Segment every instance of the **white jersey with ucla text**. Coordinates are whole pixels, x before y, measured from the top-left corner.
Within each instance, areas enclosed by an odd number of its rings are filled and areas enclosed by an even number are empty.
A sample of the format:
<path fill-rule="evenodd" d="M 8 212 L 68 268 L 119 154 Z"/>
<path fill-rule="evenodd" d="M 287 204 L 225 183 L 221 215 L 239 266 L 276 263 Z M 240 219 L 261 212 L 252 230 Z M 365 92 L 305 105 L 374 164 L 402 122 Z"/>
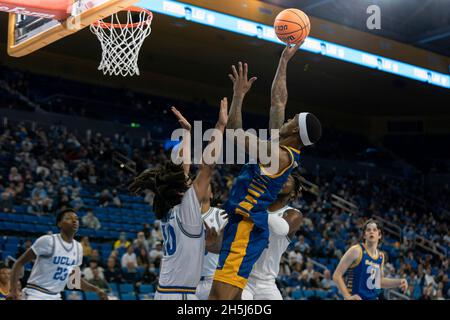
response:
<path fill-rule="evenodd" d="M 208 299 L 212 284 L 214 275 L 216 270 L 219 258 L 219 254 L 210 253 L 205 250 L 205 254 L 204 259 L 200 282 L 197 288 L 196 295 L 199 300 L 206 300 Z M 218 208 L 212 207 L 206 212 L 202 215 L 203 221 L 207 224 L 209 228 L 214 228 L 218 233 L 223 229 L 227 222 L 227 221 L 222 214 L 225 211 Z"/>
<path fill-rule="evenodd" d="M 244 290 L 242 297 L 243 300 L 282 300 L 282 296 L 276 285 L 276 279 L 279 273 L 279 267 L 282 256 L 287 249 L 292 240 L 285 236 L 279 236 L 270 231 L 269 244 L 255 264 L 250 275 L 246 288 Z M 290 206 L 286 206 L 274 212 L 267 211 L 270 214 L 275 214 L 282 217 L 287 210 L 292 209 L 296 210 Z"/>
<path fill-rule="evenodd" d="M 161 225 L 164 243 L 164 255 L 162 259 L 158 286 L 155 296 L 155 300 L 172 300 L 195 299 L 196 288 L 200 280 L 204 256 L 205 244 L 204 229 L 200 206 L 197 196 L 193 187 L 190 187 L 183 197 L 182 202 L 170 210 L 165 219 L 161 221 Z"/>
<path fill-rule="evenodd" d="M 54 235 L 46 235 L 37 239 L 31 248 L 37 257 L 34 264 L 26 286 L 23 290 L 23 300 L 57 300 L 61 299 L 60 292 L 64 291 L 66 285 L 72 272 L 74 267 L 78 267 L 82 264 L 83 254 L 83 250 L 81 245 L 78 241 L 74 240 L 70 243 L 65 242 L 59 233 Z"/>

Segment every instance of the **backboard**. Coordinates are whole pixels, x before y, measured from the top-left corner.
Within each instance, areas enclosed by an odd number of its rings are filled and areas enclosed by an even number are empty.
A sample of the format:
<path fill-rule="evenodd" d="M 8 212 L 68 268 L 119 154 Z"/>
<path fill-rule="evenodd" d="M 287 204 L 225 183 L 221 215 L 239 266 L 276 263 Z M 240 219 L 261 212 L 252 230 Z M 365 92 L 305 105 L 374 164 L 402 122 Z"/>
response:
<path fill-rule="evenodd" d="M 56 0 L 52 1 L 30 0 L 23 1 L 13 0 L 0 0 L 0 10 L 9 12 L 8 39 L 8 55 L 15 57 L 21 57 L 31 53 L 60 39 L 77 32 L 97 21 L 129 7 L 139 0 Z"/>

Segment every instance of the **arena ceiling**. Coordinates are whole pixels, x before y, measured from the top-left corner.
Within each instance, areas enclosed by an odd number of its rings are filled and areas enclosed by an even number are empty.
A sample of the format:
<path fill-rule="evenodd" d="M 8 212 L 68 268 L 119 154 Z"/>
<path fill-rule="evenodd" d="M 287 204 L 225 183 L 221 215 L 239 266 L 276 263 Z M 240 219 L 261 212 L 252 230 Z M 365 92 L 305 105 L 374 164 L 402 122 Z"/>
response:
<path fill-rule="evenodd" d="M 446 0 L 263 0 L 261 1 L 283 7 L 297 7 L 315 17 L 330 21 L 366 32 L 372 33 L 448 56 L 450 56 L 450 2 Z M 381 30 L 368 30 L 366 24 L 367 16 L 366 9 L 372 4 L 379 5 L 381 12 Z"/>
<path fill-rule="evenodd" d="M 252 74 L 259 77 L 252 94 L 257 95 L 265 99 L 254 100 L 250 109 L 256 111 L 267 110 L 269 103 L 268 97 L 272 80 L 282 46 L 224 31 L 207 27 L 184 20 L 158 14 L 154 20 L 152 36 L 144 43 L 140 57 L 141 76 L 125 80 L 112 77 L 105 77 L 95 70 L 100 58 L 100 48 L 97 38 L 86 29 L 74 35 L 42 49 L 43 52 L 55 54 L 67 64 L 72 64 L 71 59 L 76 58 L 86 63 L 82 70 L 92 71 L 82 80 L 89 81 L 101 81 L 108 85 L 126 86 L 130 88 L 151 89 L 158 85 L 157 80 L 146 79 L 146 73 L 153 73 L 190 80 L 219 88 L 219 94 L 230 96 L 231 86 L 227 76 L 230 65 L 240 60 L 249 62 Z M 337 113 L 398 116 L 411 115 L 450 115 L 450 109 L 445 101 L 450 101 L 450 90 L 399 77 L 302 51 L 293 60 L 289 67 L 288 80 L 291 110 L 305 106 L 313 107 L 318 106 Z M 2 13 L 0 17 L 1 46 L 0 62 L 22 68 L 33 70 L 54 67 L 41 61 L 39 52 L 23 58 L 13 58 L 6 55 L 6 15 Z M 204 99 L 216 102 L 218 94 L 203 90 L 200 96 L 195 96 L 191 99 Z M 166 84 L 166 94 L 178 96 L 179 87 Z"/>

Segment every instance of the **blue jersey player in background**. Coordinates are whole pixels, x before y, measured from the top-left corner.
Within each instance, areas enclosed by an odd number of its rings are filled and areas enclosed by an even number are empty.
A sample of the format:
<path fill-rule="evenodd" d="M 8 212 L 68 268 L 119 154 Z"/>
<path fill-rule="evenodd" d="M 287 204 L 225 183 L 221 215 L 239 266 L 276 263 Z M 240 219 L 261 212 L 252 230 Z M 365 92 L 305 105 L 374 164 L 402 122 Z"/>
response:
<path fill-rule="evenodd" d="M 383 253 L 377 249 L 382 235 L 377 221 L 370 219 L 364 224 L 363 229 L 362 243 L 352 246 L 343 256 L 334 273 L 333 278 L 345 300 L 377 300 L 382 288 L 395 288 L 400 287 L 405 292 L 408 286 L 406 279 L 385 278 L 383 274 L 383 269 L 385 261 Z M 346 281 L 344 281 L 344 274 L 346 274 Z"/>

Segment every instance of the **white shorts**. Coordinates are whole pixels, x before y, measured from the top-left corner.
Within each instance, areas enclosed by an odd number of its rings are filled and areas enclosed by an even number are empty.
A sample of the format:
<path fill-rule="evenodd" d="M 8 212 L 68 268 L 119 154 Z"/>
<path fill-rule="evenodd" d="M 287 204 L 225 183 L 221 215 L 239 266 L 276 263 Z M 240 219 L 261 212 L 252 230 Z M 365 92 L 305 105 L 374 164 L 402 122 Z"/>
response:
<path fill-rule="evenodd" d="M 196 294 L 195 294 L 199 301 L 200 300 L 208 300 L 212 285 L 213 281 L 213 278 L 207 278 L 204 280 L 200 281 L 197 287 Z"/>
<path fill-rule="evenodd" d="M 270 281 L 266 281 L 258 280 L 250 277 L 246 287 L 244 289 L 242 295 L 242 300 L 283 300 L 282 296 L 274 280 Z"/>
<path fill-rule="evenodd" d="M 62 300 L 60 294 L 53 295 L 44 293 L 32 288 L 24 288 L 22 291 L 22 300 Z"/>
<path fill-rule="evenodd" d="M 191 293 L 182 294 L 180 293 L 161 293 L 157 291 L 154 296 L 154 300 L 198 300 L 195 294 Z"/>

